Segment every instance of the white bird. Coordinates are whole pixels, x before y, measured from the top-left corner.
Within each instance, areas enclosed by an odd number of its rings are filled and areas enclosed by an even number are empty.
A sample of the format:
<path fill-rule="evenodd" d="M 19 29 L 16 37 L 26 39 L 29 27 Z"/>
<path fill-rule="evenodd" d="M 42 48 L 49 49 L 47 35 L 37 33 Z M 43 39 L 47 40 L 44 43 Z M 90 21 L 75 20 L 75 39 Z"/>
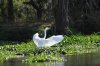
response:
<path fill-rule="evenodd" d="M 40 38 L 38 33 L 37 33 L 33 35 L 33 40 L 37 47 L 49 47 L 62 41 L 64 37 L 62 36 L 64 35 L 60 35 L 52 36 L 46 39 L 46 31 L 50 28 L 45 28 L 44 33 L 44 35 L 45 33 L 44 38 Z"/>

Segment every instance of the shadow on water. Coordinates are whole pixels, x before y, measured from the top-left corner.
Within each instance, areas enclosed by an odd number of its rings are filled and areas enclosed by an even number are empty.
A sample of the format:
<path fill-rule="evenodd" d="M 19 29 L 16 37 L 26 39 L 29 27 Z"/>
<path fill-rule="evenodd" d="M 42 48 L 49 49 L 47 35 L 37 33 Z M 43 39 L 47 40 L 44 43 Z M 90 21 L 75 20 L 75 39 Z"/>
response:
<path fill-rule="evenodd" d="M 11 59 L 5 62 L 4 64 L 0 64 L 0 66 L 100 66 L 100 53 L 98 52 L 94 53 L 91 53 L 78 55 L 68 56 L 66 57 L 67 61 L 61 62 L 47 62 L 35 63 L 27 64 L 28 63 L 23 63 L 19 60 L 21 59 Z"/>

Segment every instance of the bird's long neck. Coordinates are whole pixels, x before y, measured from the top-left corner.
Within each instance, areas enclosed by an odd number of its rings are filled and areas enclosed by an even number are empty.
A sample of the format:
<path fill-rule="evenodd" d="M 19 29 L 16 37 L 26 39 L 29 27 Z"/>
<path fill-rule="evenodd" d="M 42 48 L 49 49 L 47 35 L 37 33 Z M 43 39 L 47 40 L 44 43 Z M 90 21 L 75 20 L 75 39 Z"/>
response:
<path fill-rule="evenodd" d="M 44 38 L 46 38 L 46 31 L 48 30 L 44 30 Z"/>

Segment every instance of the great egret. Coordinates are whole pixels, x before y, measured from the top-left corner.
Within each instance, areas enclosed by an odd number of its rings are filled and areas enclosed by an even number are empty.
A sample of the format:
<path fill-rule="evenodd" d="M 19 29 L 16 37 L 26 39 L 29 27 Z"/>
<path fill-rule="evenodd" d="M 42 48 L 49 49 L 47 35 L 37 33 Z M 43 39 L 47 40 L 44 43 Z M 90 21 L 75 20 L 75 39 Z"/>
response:
<path fill-rule="evenodd" d="M 49 47 L 62 41 L 64 37 L 62 36 L 64 35 L 60 35 L 52 36 L 46 39 L 46 31 L 50 28 L 45 28 L 44 33 L 44 37 L 42 38 L 40 38 L 38 33 L 34 34 L 33 36 L 33 40 L 37 47 Z"/>

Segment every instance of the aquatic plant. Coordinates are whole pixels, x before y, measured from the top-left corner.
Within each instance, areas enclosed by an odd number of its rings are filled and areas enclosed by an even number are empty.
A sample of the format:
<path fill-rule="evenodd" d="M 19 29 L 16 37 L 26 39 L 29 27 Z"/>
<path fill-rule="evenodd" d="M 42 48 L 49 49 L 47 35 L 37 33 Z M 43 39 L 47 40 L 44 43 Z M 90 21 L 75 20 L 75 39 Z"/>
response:
<path fill-rule="evenodd" d="M 35 44 L 31 41 L 23 42 L 16 42 L 4 41 L 0 41 L 0 61 L 3 62 L 4 62 L 10 58 L 18 57 L 19 56 L 24 57 L 26 58 L 22 61 L 29 62 L 37 62 L 52 61 L 63 61 L 63 59 L 62 55 L 66 55 L 64 56 L 69 55 L 77 54 L 88 53 L 95 52 L 100 43 L 100 35 L 91 35 L 87 36 L 77 35 L 75 36 L 69 36 L 71 37 L 64 36 L 64 40 L 58 44 L 48 48 L 36 48 Z"/>

